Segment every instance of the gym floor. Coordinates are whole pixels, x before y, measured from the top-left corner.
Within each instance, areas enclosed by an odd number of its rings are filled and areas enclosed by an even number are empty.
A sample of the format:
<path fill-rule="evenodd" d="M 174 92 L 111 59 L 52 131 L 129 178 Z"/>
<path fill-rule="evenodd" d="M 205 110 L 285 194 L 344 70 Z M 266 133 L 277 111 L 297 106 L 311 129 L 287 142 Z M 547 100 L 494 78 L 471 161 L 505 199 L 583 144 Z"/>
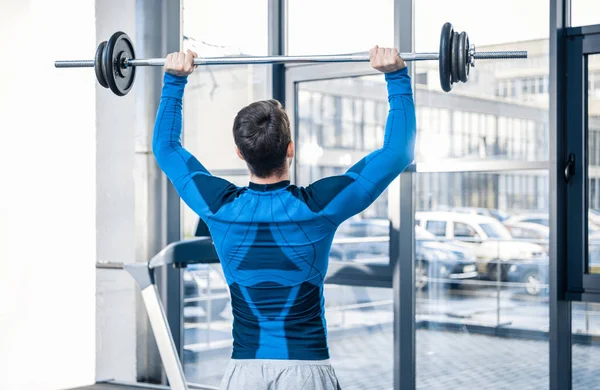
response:
<path fill-rule="evenodd" d="M 141 387 L 126 386 L 107 384 L 98 384 L 90 386 L 77 388 L 75 389 L 70 389 L 73 390 L 139 390 L 140 388 Z"/>
<path fill-rule="evenodd" d="M 428 375 L 417 375 L 417 388 L 431 390 L 442 390 L 454 388 L 468 388 L 506 390 L 518 389 L 527 390 L 548 389 L 548 341 L 540 341 L 508 339 L 464 333 L 444 332 L 420 330 L 416 333 L 419 343 L 426 347 L 417 349 L 417 372 L 426 372 Z M 343 343 L 336 343 L 332 340 L 332 350 L 345 358 L 337 360 L 332 356 L 343 390 L 386 389 L 391 388 L 391 364 L 385 357 L 391 354 L 391 335 L 387 332 L 364 333 L 351 340 L 345 339 Z M 600 349 L 583 345 L 574 345 L 573 353 L 574 390 L 600 390 L 600 372 L 585 362 L 600 361 Z M 220 378 L 222 359 L 212 359 L 213 364 L 209 362 L 189 364 L 185 367 L 188 380 L 198 383 L 215 382 Z M 98 384 L 71 390 L 133 390 L 139 387 Z M 361 348 L 356 346 L 366 343 L 372 348 Z M 528 368 L 523 370 L 525 363 Z"/>

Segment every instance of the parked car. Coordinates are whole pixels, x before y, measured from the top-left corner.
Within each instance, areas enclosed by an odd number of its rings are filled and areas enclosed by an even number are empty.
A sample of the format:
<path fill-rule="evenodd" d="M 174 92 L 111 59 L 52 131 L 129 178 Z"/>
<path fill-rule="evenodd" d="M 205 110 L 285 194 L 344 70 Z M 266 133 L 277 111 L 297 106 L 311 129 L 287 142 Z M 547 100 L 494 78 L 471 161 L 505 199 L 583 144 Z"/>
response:
<path fill-rule="evenodd" d="M 530 212 L 526 213 L 522 213 L 511 216 L 502 222 L 506 225 L 513 225 L 517 223 L 533 223 L 549 227 L 549 217 L 548 213 L 544 212 Z"/>
<path fill-rule="evenodd" d="M 548 273 L 549 269 L 549 265 L 548 256 L 526 261 L 516 262 L 510 265 L 507 277 L 509 282 L 523 283 L 523 290 L 530 295 L 534 295 L 547 294 L 548 291 L 547 286 L 549 282 L 549 277 Z"/>
<path fill-rule="evenodd" d="M 536 240 L 543 241 L 545 243 L 537 242 L 542 246 L 547 253 L 549 249 L 549 227 L 540 224 L 528 222 L 516 222 L 514 223 L 505 223 L 505 225 L 509 231 L 513 238 L 517 239 Z"/>
<path fill-rule="evenodd" d="M 467 248 L 446 242 L 440 242 L 432 234 L 419 227 L 415 226 L 415 266 L 416 288 L 425 289 L 429 284 L 429 278 L 454 280 L 474 278 L 478 277 L 475 255 Z M 389 221 L 385 219 L 356 219 L 345 222 L 340 228 L 330 252 L 330 258 L 337 260 L 356 261 L 372 263 L 389 263 L 389 240 L 384 240 L 376 242 L 360 241 L 368 238 L 389 236 Z M 356 239 L 357 242 L 344 243 L 344 239 Z"/>
<path fill-rule="evenodd" d="M 359 261 L 373 263 L 380 263 L 384 264 L 389 262 L 389 243 L 388 239 L 390 222 L 386 219 L 374 218 L 370 219 L 352 218 L 341 224 L 336 233 L 330 253 L 330 258 L 337 260 Z M 365 238 L 379 238 L 381 241 L 370 242 Z"/>
<path fill-rule="evenodd" d="M 494 218 L 485 216 L 451 212 L 417 212 L 415 217 L 416 223 L 437 237 L 453 240 L 458 240 L 463 246 L 472 248 L 477 260 L 479 274 L 494 280 L 498 279 L 498 263 L 506 263 L 501 268 L 500 280 L 506 280 L 508 269 L 507 261 L 524 261 L 546 256 L 546 252 L 542 246 L 532 243 L 516 241 L 504 225 Z"/>
<path fill-rule="evenodd" d="M 521 222 L 534 223 L 549 227 L 549 214 L 546 212 L 527 212 L 529 213 L 524 213 L 513 215 L 502 222 L 505 224 L 510 225 Z M 592 232 L 600 231 L 600 214 L 594 210 L 589 210 L 588 215 L 588 227 L 591 233 Z"/>
<path fill-rule="evenodd" d="M 215 320 L 220 318 L 221 314 L 228 304 L 230 300 L 228 286 L 222 273 L 218 268 L 205 264 L 195 264 L 188 266 L 183 274 L 184 290 L 184 316 L 187 321 L 195 321 L 207 319 L 209 314 L 211 319 Z"/>
<path fill-rule="evenodd" d="M 547 213 L 526 213 L 513 216 L 504 221 L 505 226 L 510 230 L 514 238 L 537 238 L 539 237 L 530 237 L 538 233 L 541 239 L 549 239 L 549 218 Z M 594 264 L 600 264 L 600 227 L 596 224 L 600 222 L 595 215 L 599 214 L 594 210 L 590 210 L 588 224 L 588 255 L 590 267 Z M 548 246 L 546 245 L 544 250 L 548 251 Z M 519 229 L 514 230 L 515 227 Z"/>
<path fill-rule="evenodd" d="M 448 242 L 441 242 L 437 240 L 435 236 L 419 226 L 415 226 L 415 285 L 417 289 L 426 289 L 430 284 L 428 279 L 439 279 L 460 280 L 477 278 L 478 276 L 476 259 L 472 252 L 467 248 Z"/>

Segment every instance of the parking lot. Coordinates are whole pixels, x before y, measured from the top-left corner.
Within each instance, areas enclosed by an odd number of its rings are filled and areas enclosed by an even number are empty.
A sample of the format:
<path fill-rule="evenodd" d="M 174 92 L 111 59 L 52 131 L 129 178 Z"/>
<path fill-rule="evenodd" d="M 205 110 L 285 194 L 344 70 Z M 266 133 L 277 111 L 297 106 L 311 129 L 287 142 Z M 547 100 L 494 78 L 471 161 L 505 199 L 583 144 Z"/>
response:
<path fill-rule="evenodd" d="M 548 387 L 548 330 L 549 326 L 547 232 L 544 220 L 526 221 L 516 218 L 504 224 L 491 217 L 457 212 L 416 213 L 415 275 L 417 342 L 417 386 L 424 389 L 468 388 L 473 389 L 543 389 Z M 325 285 L 326 312 L 332 359 L 345 389 L 386 389 L 392 387 L 393 289 L 336 285 Z M 185 370 L 192 382 L 218 384 L 231 353 L 231 314 L 227 286 L 217 266 L 195 269 L 186 276 Z M 352 221 L 341 228 L 331 253 L 333 261 L 380 264 L 389 261 L 388 221 L 384 220 Z M 573 334 L 594 335 L 594 339 L 577 339 L 573 347 L 574 389 L 600 389 L 600 310 L 598 306 L 574 303 L 572 312 Z M 526 216 L 530 219 L 543 217 L 540 213 Z M 590 256 L 590 263 L 595 264 L 597 259 Z M 359 241 L 369 236 L 368 243 Z"/>
<path fill-rule="evenodd" d="M 501 288 L 499 301 L 495 288 L 469 288 L 448 290 L 434 287 L 418 294 L 416 320 L 422 327 L 417 330 L 417 383 L 419 388 L 432 389 L 466 388 L 471 389 L 547 389 L 548 365 L 548 343 L 544 338 L 548 329 L 548 302 L 544 297 L 533 298 L 517 289 Z M 332 358 L 344 389 L 391 389 L 391 375 L 393 335 L 392 289 L 328 286 L 325 299 L 335 300 L 344 295 L 345 305 L 328 305 L 327 314 Z M 186 325 L 185 341 L 186 347 L 186 372 L 192 382 L 218 384 L 231 353 L 231 321 L 226 309 L 221 318 L 210 323 L 189 321 Z M 577 389 L 600 389 L 600 342 L 589 345 L 574 345 L 574 371 L 577 375 Z M 579 333 L 600 334 L 600 312 L 586 311 L 582 304 L 573 309 L 573 331 Z M 497 328 L 534 331 L 531 336 L 499 337 L 482 334 L 482 329 Z M 369 300 L 371 305 L 356 303 Z"/>

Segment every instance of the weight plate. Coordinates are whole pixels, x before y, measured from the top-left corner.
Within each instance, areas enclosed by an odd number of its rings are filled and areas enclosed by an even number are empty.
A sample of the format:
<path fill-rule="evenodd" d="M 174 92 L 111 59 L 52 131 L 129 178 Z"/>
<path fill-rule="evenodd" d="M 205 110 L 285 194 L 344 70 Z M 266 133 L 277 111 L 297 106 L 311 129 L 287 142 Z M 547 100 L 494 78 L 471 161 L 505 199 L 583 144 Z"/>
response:
<path fill-rule="evenodd" d="M 470 62 L 471 60 L 470 55 L 470 51 L 471 47 L 469 38 L 467 33 L 465 31 L 465 41 L 466 55 L 467 65 L 465 69 L 466 69 L 466 77 L 464 82 L 467 82 L 469 77 L 470 70 L 472 66 Z"/>
<path fill-rule="evenodd" d="M 450 92 L 452 88 L 451 77 L 451 44 L 453 32 L 453 27 L 451 23 L 448 22 L 443 25 L 440 38 L 439 61 L 439 71 L 441 87 L 446 92 Z"/>
<path fill-rule="evenodd" d="M 459 53 L 458 47 L 459 39 L 459 33 L 455 32 L 452 37 L 451 52 L 451 73 L 452 83 L 459 83 L 459 61 L 458 63 Z"/>
<path fill-rule="evenodd" d="M 132 41 L 124 32 L 116 32 L 110 38 L 104 50 L 103 61 L 106 79 L 111 90 L 118 96 L 123 96 L 127 94 L 134 84 L 135 76 L 135 67 L 123 67 L 122 64 L 127 59 L 135 59 L 135 53 Z"/>
<path fill-rule="evenodd" d="M 104 50 L 106 46 L 107 42 L 103 40 L 98 46 L 95 57 L 94 62 L 94 67 L 96 76 L 99 83 L 102 87 L 107 88 L 109 87 L 104 74 L 103 57 Z"/>
<path fill-rule="evenodd" d="M 458 66 L 459 80 L 464 83 L 468 82 L 469 69 L 470 65 L 468 62 L 468 35 L 464 32 L 459 33 L 458 46 Z"/>

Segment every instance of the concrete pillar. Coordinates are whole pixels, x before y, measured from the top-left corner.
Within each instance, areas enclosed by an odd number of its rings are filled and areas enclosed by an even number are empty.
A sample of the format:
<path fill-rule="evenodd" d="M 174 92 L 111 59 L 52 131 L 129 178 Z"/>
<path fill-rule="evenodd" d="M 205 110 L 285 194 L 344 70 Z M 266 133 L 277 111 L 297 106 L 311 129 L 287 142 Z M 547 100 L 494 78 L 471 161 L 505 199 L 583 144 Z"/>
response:
<path fill-rule="evenodd" d="M 96 228 L 96 254 L 98 262 L 113 262 L 128 263 L 136 260 L 136 214 L 134 169 L 135 165 L 136 103 L 136 84 L 131 92 L 123 97 L 117 97 L 110 91 L 96 84 Z M 98 380 L 113 379 L 128 381 L 136 381 L 136 288 L 132 279 L 123 270 L 97 269 L 97 311 L 96 332 L 97 352 L 96 375 Z M 126 32 L 135 43 L 136 37 L 136 2 L 132 0 L 105 0 L 96 2 L 96 44 L 109 39 L 112 33 L 120 30 Z"/>

